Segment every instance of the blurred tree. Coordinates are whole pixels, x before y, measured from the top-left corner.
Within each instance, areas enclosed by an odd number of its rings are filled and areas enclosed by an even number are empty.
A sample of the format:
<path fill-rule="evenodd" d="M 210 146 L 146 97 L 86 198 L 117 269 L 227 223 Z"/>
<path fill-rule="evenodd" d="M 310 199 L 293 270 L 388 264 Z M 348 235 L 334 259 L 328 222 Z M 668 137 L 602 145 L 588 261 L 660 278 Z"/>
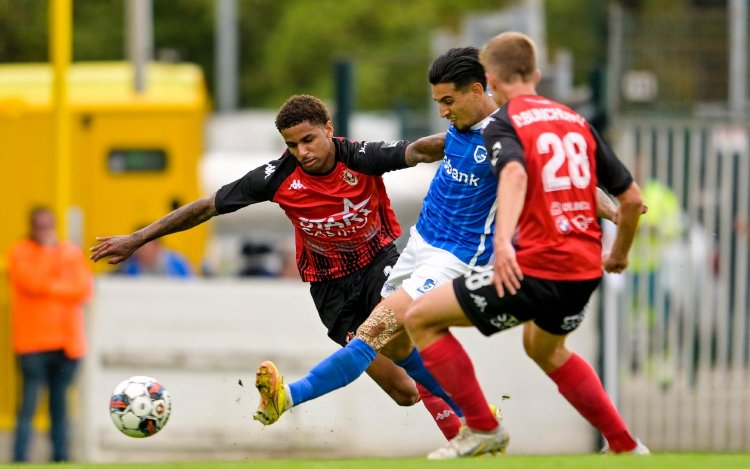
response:
<path fill-rule="evenodd" d="M 255 48 L 261 47 L 260 62 L 243 62 L 242 90 L 243 104 L 274 107 L 290 93 L 311 93 L 325 98 L 332 94 L 332 63 L 339 58 L 346 58 L 354 62 L 356 102 L 358 109 L 383 109 L 405 104 L 411 107 L 423 107 L 427 97 L 426 74 L 431 58 L 430 41 L 433 30 L 439 27 L 457 28 L 463 12 L 496 9 L 513 4 L 513 0 L 466 0 L 459 2 L 444 0 L 414 0 L 407 2 L 396 0 L 382 0 L 377 2 L 321 0 L 312 4 L 306 0 L 259 0 L 242 4 L 243 18 L 252 17 L 251 10 L 265 5 L 265 13 L 272 13 L 266 4 L 271 3 L 283 6 L 275 11 L 278 16 L 267 18 L 274 23 L 262 36 L 256 36 Z M 243 34 L 249 33 L 248 28 L 242 28 Z"/>
<path fill-rule="evenodd" d="M 339 58 L 348 58 L 354 62 L 356 103 L 359 109 L 385 109 L 397 106 L 422 109 L 429 96 L 426 81 L 427 69 L 432 58 L 430 47 L 431 33 L 438 28 L 458 29 L 463 15 L 470 11 L 492 11 L 510 6 L 520 0 L 412 0 L 408 2 L 397 0 L 363 1 L 355 0 L 238 0 L 240 31 L 240 104 L 244 107 L 277 107 L 291 93 L 311 93 L 328 100 L 332 94 L 332 64 Z M 158 59 L 190 61 L 203 66 L 211 93 L 213 81 L 214 0 L 153 0 L 154 24 L 154 57 Z M 73 60 L 122 60 L 125 56 L 125 0 L 74 1 Z M 47 0 L 0 0 L 0 62 L 47 61 Z"/>
<path fill-rule="evenodd" d="M 47 50 L 48 33 L 47 10 L 47 0 L 39 0 L 19 2 L 12 0 L 0 0 L 0 61 L 7 62 L 46 61 L 48 57 Z"/>
<path fill-rule="evenodd" d="M 73 54 L 74 60 L 84 61 L 105 60 L 122 60 L 125 56 L 125 8 L 123 0 L 98 0 L 93 2 L 89 1 L 84 2 L 78 1 L 73 1 Z M 43 16 L 46 20 L 46 10 Z"/>

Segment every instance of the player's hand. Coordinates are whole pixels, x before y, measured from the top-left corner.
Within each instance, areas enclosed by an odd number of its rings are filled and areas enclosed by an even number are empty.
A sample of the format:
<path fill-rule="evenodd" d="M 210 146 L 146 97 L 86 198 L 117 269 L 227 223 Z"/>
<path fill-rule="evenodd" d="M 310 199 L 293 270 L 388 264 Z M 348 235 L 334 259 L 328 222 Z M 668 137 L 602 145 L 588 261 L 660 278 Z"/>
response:
<path fill-rule="evenodd" d="M 95 262 L 101 259 L 108 258 L 108 264 L 117 264 L 123 261 L 132 255 L 141 245 L 132 235 L 120 235 L 122 236 L 96 237 L 98 244 L 88 250 L 93 253 L 88 257 Z"/>
<path fill-rule="evenodd" d="M 627 267 L 629 262 L 627 257 L 620 256 L 609 253 L 603 253 L 602 258 L 602 262 L 603 270 L 608 273 L 622 273 Z"/>
<path fill-rule="evenodd" d="M 524 277 L 517 262 L 515 250 L 510 243 L 504 243 L 501 245 L 495 245 L 495 256 L 493 282 L 500 297 L 503 298 L 506 292 L 512 295 L 516 294 L 521 285 L 520 282 Z"/>

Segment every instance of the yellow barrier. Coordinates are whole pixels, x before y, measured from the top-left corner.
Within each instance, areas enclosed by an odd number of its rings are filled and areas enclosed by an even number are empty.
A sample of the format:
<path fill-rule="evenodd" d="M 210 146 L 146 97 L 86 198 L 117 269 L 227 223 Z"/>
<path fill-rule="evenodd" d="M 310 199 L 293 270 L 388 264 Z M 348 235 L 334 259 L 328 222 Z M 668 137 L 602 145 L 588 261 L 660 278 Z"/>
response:
<path fill-rule="evenodd" d="M 70 114 L 70 203 L 78 210 L 71 212 L 66 224 L 71 237 L 86 249 L 93 244 L 95 236 L 128 233 L 201 195 L 198 180 L 198 163 L 203 150 L 203 125 L 208 106 L 202 70 L 191 64 L 149 64 L 146 70 L 146 90 L 136 94 L 132 83 L 134 72 L 129 62 L 74 63 L 68 70 L 68 107 Z M 0 331 L 0 429 L 7 429 L 14 420 L 17 380 L 11 348 L 6 256 L 9 246 L 16 240 L 27 235 L 28 211 L 35 205 L 56 206 L 56 188 L 60 184 L 53 145 L 52 70 L 48 64 L 0 64 L 0 141 L 4 142 L 0 156 L 0 219 L 4 223 L 0 232 Z M 184 253 L 199 272 L 208 233 L 206 226 L 168 237 L 165 245 Z M 99 274 L 111 269 L 105 262 L 93 266 Z"/>

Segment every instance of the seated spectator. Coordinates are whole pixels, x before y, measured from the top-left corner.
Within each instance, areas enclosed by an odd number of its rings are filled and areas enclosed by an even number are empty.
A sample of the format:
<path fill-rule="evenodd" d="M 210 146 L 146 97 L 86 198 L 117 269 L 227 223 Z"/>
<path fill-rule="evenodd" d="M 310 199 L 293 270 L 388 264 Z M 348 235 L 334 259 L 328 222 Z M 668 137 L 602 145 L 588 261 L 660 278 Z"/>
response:
<path fill-rule="evenodd" d="M 192 269 L 186 257 L 179 253 L 170 249 L 164 247 L 159 240 L 154 240 L 145 244 L 134 252 L 133 256 L 123 263 L 121 268 L 115 273 L 131 276 L 161 276 L 185 278 L 192 277 L 193 273 Z"/>

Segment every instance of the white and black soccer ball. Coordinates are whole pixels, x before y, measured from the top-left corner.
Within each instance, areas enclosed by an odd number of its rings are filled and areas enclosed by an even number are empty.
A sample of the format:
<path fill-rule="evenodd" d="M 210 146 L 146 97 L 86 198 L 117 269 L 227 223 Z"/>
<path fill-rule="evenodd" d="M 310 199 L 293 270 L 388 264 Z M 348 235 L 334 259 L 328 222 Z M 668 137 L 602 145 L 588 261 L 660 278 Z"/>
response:
<path fill-rule="evenodd" d="M 109 411 L 116 428 L 126 435 L 135 438 L 142 438 L 151 436 L 159 432 L 166 425 L 172 410 L 172 403 L 170 395 L 161 383 L 153 378 L 145 376 L 134 376 L 119 383 L 114 390 L 110 399 Z"/>

